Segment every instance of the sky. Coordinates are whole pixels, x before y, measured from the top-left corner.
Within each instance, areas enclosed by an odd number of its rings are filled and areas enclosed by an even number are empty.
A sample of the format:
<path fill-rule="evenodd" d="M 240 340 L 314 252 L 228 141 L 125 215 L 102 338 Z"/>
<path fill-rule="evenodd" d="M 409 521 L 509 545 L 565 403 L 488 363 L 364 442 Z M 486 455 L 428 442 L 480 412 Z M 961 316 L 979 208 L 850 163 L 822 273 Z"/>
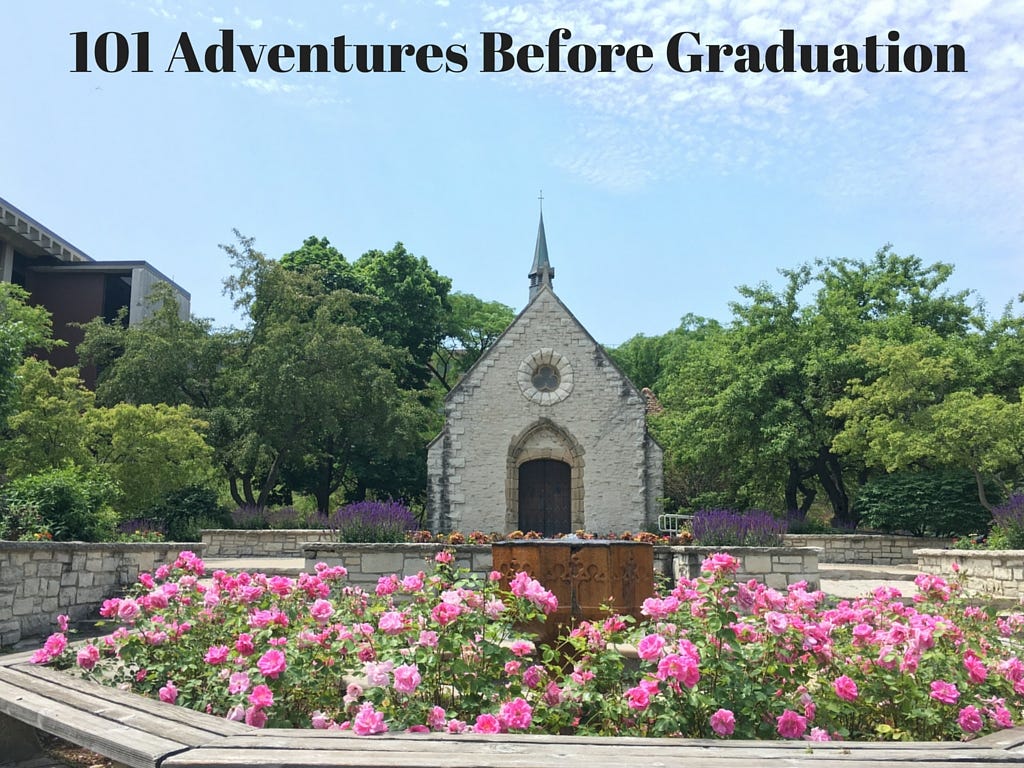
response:
<path fill-rule="evenodd" d="M 5 85 L 0 105 L 0 196 L 97 260 L 145 259 L 191 293 L 192 313 L 222 326 L 243 324 L 221 286 L 232 267 L 219 245 L 233 242 L 236 229 L 272 258 L 295 249 L 310 235 L 326 237 L 350 260 L 399 241 L 453 281 L 453 289 L 522 309 L 527 299 L 541 193 L 555 291 L 598 341 L 609 345 L 673 329 L 687 313 L 727 320 L 740 284 L 782 284 L 777 271 L 823 258 L 868 259 L 887 243 L 899 254 L 955 264 L 950 290 L 971 289 L 996 314 L 1024 289 L 1024 2 L 1006 0 L 876 0 L 833 3 L 816 0 L 599 0 L 502 3 L 431 0 L 368 2 L 142 0 L 4 0 L 0 74 Z M 723 72 L 677 72 L 669 65 L 667 43 L 678 32 L 694 32 L 684 50 L 708 56 L 708 44 L 779 44 L 782 29 L 792 29 L 796 43 L 864 46 L 866 37 L 898 31 L 901 45 L 962 45 L 967 72 L 735 72 L 728 56 Z M 405 44 L 465 51 L 462 71 L 421 72 L 412 58 L 400 72 L 273 72 L 266 57 L 249 73 L 237 45 L 329 45 L 341 34 L 351 46 Z M 504 32 L 516 50 L 529 43 L 544 46 L 559 27 L 571 31 L 556 60 L 564 70 L 570 45 L 647 44 L 653 52 L 645 72 L 631 72 L 619 58 L 615 72 L 486 72 L 486 33 Z M 233 31 L 236 72 L 189 72 L 179 44 L 184 33 L 202 65 L 206 47 L 221 42 L 223 29 Z M 129 65 L 119 72 L 101 72 L 92 47 L 108 31 L 129 41 Z M 135 72 L 138 32 L 147 33 L 150 72 Z M 83 40 L 89 72 L 75 72 L 77 41 Z M 114 35 L 105 38 L 114 69 Z"/>

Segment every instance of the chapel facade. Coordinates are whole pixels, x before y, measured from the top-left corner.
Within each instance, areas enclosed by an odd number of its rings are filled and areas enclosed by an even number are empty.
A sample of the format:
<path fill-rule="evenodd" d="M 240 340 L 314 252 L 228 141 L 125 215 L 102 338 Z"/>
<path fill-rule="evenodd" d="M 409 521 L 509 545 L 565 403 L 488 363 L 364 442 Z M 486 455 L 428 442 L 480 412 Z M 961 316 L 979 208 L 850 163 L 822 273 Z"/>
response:
<path fill-rule="evenodd" d="M 428 520 L 433 531 L 494 532 L 537 531 L 547 536 L 583 530 L 602 535 L 655 528 L 662 494 L 663 452 L 646 428 L 647 401 L 555 294 L 542 213 L 530 277 L 529 302 L 519 315 L 446 396 L 444 429 L 428 446 Z"/>

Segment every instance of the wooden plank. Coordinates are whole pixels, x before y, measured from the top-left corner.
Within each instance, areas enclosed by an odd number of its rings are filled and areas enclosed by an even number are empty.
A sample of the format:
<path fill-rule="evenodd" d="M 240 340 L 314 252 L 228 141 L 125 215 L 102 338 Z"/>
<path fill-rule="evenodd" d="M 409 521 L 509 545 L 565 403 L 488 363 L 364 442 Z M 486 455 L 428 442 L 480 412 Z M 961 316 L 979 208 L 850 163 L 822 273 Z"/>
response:
<path fill-rule="evenodd" d="M 260 766 L 264 768 L 325 768 L 330 765 L 352 768 L 436 768 L 440 765 L 451 768 L 563 768 L 567 765 L 583 764 L 590 768 L 622 768 L 632 762 L 611 748 L 600 755 L 563 751 L 553 754 L 544 749 L 515 754 L 454 749 L 441 756 L 410 749 L 403 751 L 383 751 L 378 747 L 388 739 L 370 738 L 362 750 L 341 751 L 332 749 L 306 750 L 199 748 L 166 758 L 161 768 L 234 768 L 244 766 Z M 710 749 L 697 753 L 664 751 L 660 755 L 644 757 L 644 768 L 677 768 L 688 763 L 715 768 L 746 768 L 774 763 L 793 765 L 834 766 L 838 768 L 877 768 L 883 760 L 880 755 L 853 756 L 834 752 L 822 753 L 811 751 L 748 755 L 729 750 Z M 1019 759 L 1008 753 L 977 754 L 951 752 L 947 754 L 921 753 L 907 764 L 919 768 L 980 768 L 1001 763 L 1021 765 Z"/>
<path fill-rule="evenodd" d="M 216 736 L 241 735 L 252 733 L 255 729 L 242 723 L 234 722 L 183 707 L 169 705 L 144 696 L 101 684 L 94 681 L 76 677 L 49 667 L 34 665 L 20 665 L 13 670 L 19 673 L 54 683 L 64 688 L 76 691 L 157 716 L 163 719 L 176 721 L 188 726 L 208 732 L 207 741 Z"/>
<path fill-rule="evenodd" d="M 34 655 L 35 651 L 24 652 L 0 655 L 0 667 L 30 663 L 30 659 Z"/>
<path fill-rule="evenodd" d="M 159 736 L 140 729 L 103 719 L 0 680 L 0 711 L 31 726 L 97 752 L 115 761 L 139 768 L 152 768 L 168 755 L 187 749 L 188 745 Z"/>
<path fill-rule="evenodd" d="M 0 680 L 48 699 L 56 703 L 89 715 L 97 719 L 95 728 L 105 721 L 127 725 L 153 734 L 166 734 L 175 741 L 190 746 L 196 746 L 224 737 L 209 730 L 197 728 L 163 716 L 165 712 L 153 714 L 137 706 L 145 697 L 135 697 L 138 701 L 132 701 L 130 705 L 115 702 L 105 696 L 108 689 L 98 686 L 96 690 L 84 693 L 64 684 L 64 680 L 59 683 L 20 673 L 9 668 L 0 669 Z M 164 704 L 162 709 L 172 712 L 180 708 Z"/>

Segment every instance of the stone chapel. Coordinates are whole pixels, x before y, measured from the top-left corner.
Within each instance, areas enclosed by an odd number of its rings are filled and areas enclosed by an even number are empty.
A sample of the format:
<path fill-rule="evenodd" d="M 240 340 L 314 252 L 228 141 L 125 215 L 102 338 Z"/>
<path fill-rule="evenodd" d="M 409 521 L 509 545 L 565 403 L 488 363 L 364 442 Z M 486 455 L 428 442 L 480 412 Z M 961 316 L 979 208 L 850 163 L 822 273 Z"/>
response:
<path fill-rule="evenodd" d="M 445 426 L 428 447 L 428 521 L 434 531 L 492 532 L 537 531 L 547 536 L 583 530 L 598 534 L 645 530 L 656 526 L 662 492 L 663 451 L 646 429 L 647 400 L 554 293 L 543 218 L 541 212 L 526 307 L 445 397 Z"/>

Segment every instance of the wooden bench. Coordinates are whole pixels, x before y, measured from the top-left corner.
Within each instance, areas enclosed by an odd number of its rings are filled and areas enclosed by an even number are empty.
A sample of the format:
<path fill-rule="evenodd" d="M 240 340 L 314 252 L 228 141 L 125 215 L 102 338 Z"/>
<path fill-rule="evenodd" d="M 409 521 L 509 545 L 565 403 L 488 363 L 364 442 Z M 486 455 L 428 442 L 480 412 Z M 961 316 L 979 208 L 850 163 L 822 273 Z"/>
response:
<path fill-rule="evenodd" d="M 257 729 L 106 687 L 27 662 L 30 654 L 0 657 L 0 766 L 32 766 L 40 751 L 33 728 L 50 733 L 133 768 L 239 768 L 246 765 L 303 768 L 326 766 L 424 768 L 559 768 L 578 764 L 591 768 L 623 768 L 636 763 L 648 768 L 668 768 L 690 764 L 720 768 L 744 768 L 765 764 L 851 768 L 873 768 L 884 763 L 902 763 L 911 768 L 979 768 L 1002 764 L 1024 765 L 1024 728 L 1009 729 L 967 743 L 821 743 L 610 738 L 531 735 L 493 735 L 395 734 L 363 738 L 340 732 Z"/>

